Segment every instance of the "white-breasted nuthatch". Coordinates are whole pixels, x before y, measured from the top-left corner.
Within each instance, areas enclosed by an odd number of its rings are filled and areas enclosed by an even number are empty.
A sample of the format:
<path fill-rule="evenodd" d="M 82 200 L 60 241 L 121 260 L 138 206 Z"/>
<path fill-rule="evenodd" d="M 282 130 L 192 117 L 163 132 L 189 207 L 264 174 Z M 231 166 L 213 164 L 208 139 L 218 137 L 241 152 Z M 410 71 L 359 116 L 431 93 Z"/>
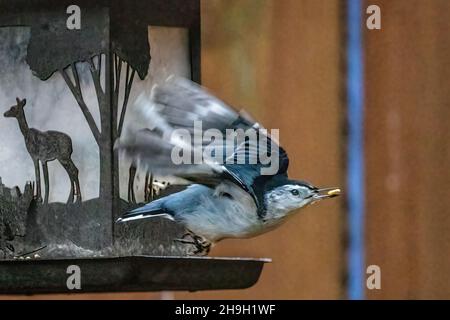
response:
<path fill-rule="evenodd" d="M 154 87 L 149 98 L 142 94 L 137 101 L 137 106 L 148 124 L 148 128 L 139 130 L 129 130 L 128 135 L 118 140 L 115 147 L 119 152 L 144 168 L 158 174 L 175 176 L 191 183 L 186 189 L 159 199 L 124 214 L 117 222 L 121 222 L 160 217 L 166 218 L 181 224 L 188 230 L 187 234 L 177 241 L 195 246 L 195 254 L 207 254 L 212 244 L 226 238 L 248 238 L 271 230 L 279 225 L 292 215 L 293 211 L 323 199 L 331 198 L 340 194 L 340 190 L 335 188 L 318 188 L 306 182 L 289 179 L 287 173 L 289 161 L 287 154 L 258 124 L 242 113 L 238 112 L 213 96 L 200 86 L 188 80 L 172 77 L 164 83 Z M 209 130 L 209 143 L 195 141 L 196 127 L 201 121 L 203 138 Z M 278 165 L 275 171 L 262 173 L 269 165 L 267 159 L 275 159 Z M 246 131 L 245 138 L 236 144 L 236 133 L 230 129 Z M 190 161 L 198 155 L 206 153 L 211 156 L 202 158 L 202 162 Z M 181 149 L 185 162 L 174 161 L 174 156 L 178 156 Z M 254 130 L 256 134 L 252 136 L 250 131 Z M 257 142 L 251 140 L 257 138 Z"/>

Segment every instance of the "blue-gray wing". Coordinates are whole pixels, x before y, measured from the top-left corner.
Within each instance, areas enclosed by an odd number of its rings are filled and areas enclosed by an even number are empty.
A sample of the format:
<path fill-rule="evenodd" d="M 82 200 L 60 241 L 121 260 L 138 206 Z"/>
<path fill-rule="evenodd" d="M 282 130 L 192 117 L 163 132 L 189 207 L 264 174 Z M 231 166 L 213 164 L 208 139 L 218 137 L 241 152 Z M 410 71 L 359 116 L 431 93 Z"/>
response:
<path fill-rule="evenodd" d="M 135 106 L 145 120 L 149 127 L 141 131 L 130 127 L 126 128 L 126 135 L 117 141 L 116 146 L 122 154 L 130 158 L 137 163 L 156 173 L 171 174 L 193 182 L 208 185 L 216 185 L 224 179 L 232 181 L 251 194 L 259 206 L 256 184 L 262 182 L 277 174 L 286 174 L 289 162 L 286 152 L 270 137 L 264 129 L 243 112 L 238 112 L 211 94 L 199 85 L 187 79 L 172 77 L 161 84 L 154 87 L 150 95 L 143 94 L 139 97 Z M 192 155 L 200 154 L 205 155 L 202 163 L 196 163 L 193 155 L 189 164 L 185 162 L 174 164 L 172 151 L 177 147 Z M 203 139 L 197 144 L 195 136 L 199 131 Z M 271 167 L 273 161 L 277 162 L 275 168 Z M 186 136 L 180 138 L 180 131 Z"/>

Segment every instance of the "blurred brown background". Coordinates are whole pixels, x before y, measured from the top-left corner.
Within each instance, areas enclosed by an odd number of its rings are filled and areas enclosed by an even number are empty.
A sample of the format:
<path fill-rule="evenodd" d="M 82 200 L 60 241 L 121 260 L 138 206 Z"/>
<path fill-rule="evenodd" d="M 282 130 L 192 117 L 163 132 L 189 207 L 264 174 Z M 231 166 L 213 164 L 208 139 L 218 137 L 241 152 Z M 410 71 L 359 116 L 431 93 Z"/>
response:
<path fill-rule="evenodd" d="M 368 298 L 450 298 L 450 175 L 449 171 L 450 109 L 450 1 L 373 0 L 363 4 L 364 11 L 369 4 L 378 4 L 382 11 L 382 30 L 368 31 L 363 24 L 365 41 L 365 69 L 366 225 L 366 264 L 380 265 L 382 273 L 382 290 L 366 292 Z M 346 132 L 345 66 L 346 34 L 346 1 L 327 0 L 202 0 L 203 83 L 224 100 L 238 107 L 244 107 L 268 128 L 280 128 L 280 141 L 288 151 L 291 159 L 290 176 L 309 180 L 318 185 L 345 186 Z M 341 299 L 347 296 L 346 234 L 347 230 L 345 201 L 344 197 L 305 209 L 276 231 L 252 240 L 227 240 L 213 249 L 212 256 L 270 257 L 274 261 L 266 266 L 259 282 L 252 288 L 245 290 L 190 293 L 158 293 L 44 296 L 62 298 L 102 298 L 251 299 Z"/>
<path fill-rule="evenodd" d="M 367 175 L 366 180 L 367 207 L 366 240 L 367 264 L 378 264 L 382 271 L 382 290 L 366 292 L 369 298 L 450 298 L 450 126 L 450 2 L 445 0 L 386 0 L 366 2 L 379 5 L 382 11 L 382 31 L 365 31 L 366 51 L 366 130 L 365 134 Z"/>

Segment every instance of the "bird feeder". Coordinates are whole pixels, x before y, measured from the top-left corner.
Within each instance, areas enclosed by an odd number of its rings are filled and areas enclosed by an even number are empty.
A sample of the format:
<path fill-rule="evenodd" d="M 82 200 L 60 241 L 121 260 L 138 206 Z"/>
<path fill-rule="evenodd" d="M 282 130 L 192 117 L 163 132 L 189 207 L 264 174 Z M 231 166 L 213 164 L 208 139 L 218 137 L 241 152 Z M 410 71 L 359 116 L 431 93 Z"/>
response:
<path fill-rule="evenodd" d="M 234 258 L 204 258 L 187 256 L 187 246 L 173 241 L 186 231 L 170 221 L 156 220 L 119 225 L 114 223 L 122 213 L 154 198 L 179 190 L 181 186 L 170 186 L 154 178 L 150 172 L 139 172 L 133 164 L 120 160 L 114 150 L 114 142 L 124 131 L 128 122 L 138 123 L 140 119 L 133 111 L 133 102 L 141 92 L 150 90 L 153 85 L 173 74 L 200 81 L 200 0 L 96 1 L 73 0 L 11 1 L 0 0 L 0 57 L 2 68 L 0 81 L 0 293 L 88 292 L 232 289 L 249 287 L 257 281 L 265 260 Z M 69 285 L 78 272 L 80 285 Z"/>

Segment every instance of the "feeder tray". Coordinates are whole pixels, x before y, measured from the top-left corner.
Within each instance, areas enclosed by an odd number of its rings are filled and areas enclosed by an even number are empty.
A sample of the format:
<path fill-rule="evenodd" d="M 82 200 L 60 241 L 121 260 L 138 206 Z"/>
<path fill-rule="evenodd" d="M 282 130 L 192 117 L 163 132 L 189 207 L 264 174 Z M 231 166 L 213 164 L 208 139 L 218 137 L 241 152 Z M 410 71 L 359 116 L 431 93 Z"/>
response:
<path fill-rule="evenodd" d="M 134 256 L 128 257 L 92 258 L 76 259 L 62 259 L 23 261 L 12 260 L 6 261 L 0 261 L 0 294 L 58 293 L 63 292 L 134 292 L 172 290 L 192 291 L 224 289 L 243 289 L 253 286 L 258 280 L 264 264 L 270 260 L 261 259 L 190 257 L 156 257 Z M 82 280 L 81 290 L 69 290 L 66 284 L 68 275 L 66 268 L 71 265 L 76 265 L 80 267 Z"/>

